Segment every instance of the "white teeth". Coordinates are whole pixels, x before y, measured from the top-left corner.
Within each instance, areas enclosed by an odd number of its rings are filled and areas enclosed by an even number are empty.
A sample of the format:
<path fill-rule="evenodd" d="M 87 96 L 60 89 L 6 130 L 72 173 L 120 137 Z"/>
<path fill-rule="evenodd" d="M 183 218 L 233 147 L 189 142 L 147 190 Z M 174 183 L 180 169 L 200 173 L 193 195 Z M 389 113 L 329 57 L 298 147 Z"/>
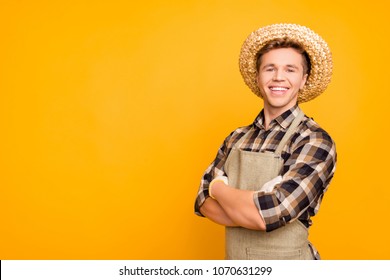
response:
<path fill-rule="evenodd" d="M 283 91 L 288 90 L 288 88 L 282 87 L 271 87 L 270 89 L 274 91 Z"/>

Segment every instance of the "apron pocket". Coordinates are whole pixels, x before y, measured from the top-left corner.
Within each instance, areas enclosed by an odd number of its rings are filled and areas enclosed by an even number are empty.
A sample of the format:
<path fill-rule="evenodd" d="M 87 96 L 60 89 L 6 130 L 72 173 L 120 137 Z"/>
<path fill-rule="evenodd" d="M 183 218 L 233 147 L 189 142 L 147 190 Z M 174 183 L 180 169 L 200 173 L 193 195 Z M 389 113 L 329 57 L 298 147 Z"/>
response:
<path fill-rule="evenodd" d="M 266 250 L 254 248 L 247 248 L 246 251 L 248 260 L 299 260 L 303 258 L 301 249 L 289 250 L 284 251 Z"/>

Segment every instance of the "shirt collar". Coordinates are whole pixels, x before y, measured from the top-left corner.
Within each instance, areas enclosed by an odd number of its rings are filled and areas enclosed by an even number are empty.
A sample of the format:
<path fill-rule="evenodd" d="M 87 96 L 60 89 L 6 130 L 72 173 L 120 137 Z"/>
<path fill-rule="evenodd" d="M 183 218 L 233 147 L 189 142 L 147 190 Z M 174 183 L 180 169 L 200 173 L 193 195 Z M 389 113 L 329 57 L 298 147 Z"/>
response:
<path fill-rule="evenodd" d="M 296 105 L 291 108 L 280 115 L 273 120 L 271 121 L 270 126 L 271 129 L 275 127 L 275 125 L 278 125 L 284 129 L 288 128 L 289 126 L 301 110 L 298 105 Z M 261 129 L 264 129 L 264 109 L 263 109 L 256 118 L 253 124 Z"/>

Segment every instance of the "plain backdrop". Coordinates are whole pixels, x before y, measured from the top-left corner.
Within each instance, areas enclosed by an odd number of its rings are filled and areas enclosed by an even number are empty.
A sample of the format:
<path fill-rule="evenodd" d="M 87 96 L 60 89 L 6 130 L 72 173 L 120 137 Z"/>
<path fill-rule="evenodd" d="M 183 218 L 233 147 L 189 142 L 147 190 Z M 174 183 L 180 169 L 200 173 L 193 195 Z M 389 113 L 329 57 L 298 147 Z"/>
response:
<path fill-rule="evenodd" d="M 262 101 L 245 86 L 238 69 L 238 58 L 241 45 L 249 33 L 262 26 L 274 23 L 297 23 L 313 29 L 327 41 L 333 53 L 334 71 L 332 82 L 324 94 L 312 101 L 301 105 L 306 114 L 314 118 L 335 140 L 338 153 L 337 171 L 310 232 L 310 238 L 325 259 L 389 259 L 389 232 L 387 221 L 390 190 L 387 179 L 389 153 L 388 144 L 389 64 L 388 7 L 385 1 L 314 1 L 310 0 L 250 1 L 220 1 L 198 0 L 176 1 L 95 1 L 84 0 L 50 1 L 0 0 L 0 259 L 224 259 L 224 228 L 194 215 L 193 207 L 200 180 L 204 171 L 214 158 L 223 139 L 237 127 L 250 124 L 262 108 Z"/>

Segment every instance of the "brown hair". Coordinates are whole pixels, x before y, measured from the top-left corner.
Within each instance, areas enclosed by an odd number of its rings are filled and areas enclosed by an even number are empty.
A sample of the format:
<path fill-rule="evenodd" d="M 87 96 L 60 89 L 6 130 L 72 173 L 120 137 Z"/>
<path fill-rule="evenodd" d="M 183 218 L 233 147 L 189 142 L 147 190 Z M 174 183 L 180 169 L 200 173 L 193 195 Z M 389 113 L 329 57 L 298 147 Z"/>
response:
<path fill-rule="evenodd" d="M 259 51 L 256 56 L 257 57 L 256 62 L 256 70 L 258 71 L 261 63 L 261 59 L 264 54 L 270 51 L 275 49 L 286 48 L 292 48 L 302 55 L 303 59 L 303 66 L 304 74 L 306 74 L 310 75 L 311 65 L 310 59 L 303 45 L 298 42 L 297 42 L 286 37 L 286 38 L 279 39 L 275 39 L 269 42 L 262 47 Z"/>

